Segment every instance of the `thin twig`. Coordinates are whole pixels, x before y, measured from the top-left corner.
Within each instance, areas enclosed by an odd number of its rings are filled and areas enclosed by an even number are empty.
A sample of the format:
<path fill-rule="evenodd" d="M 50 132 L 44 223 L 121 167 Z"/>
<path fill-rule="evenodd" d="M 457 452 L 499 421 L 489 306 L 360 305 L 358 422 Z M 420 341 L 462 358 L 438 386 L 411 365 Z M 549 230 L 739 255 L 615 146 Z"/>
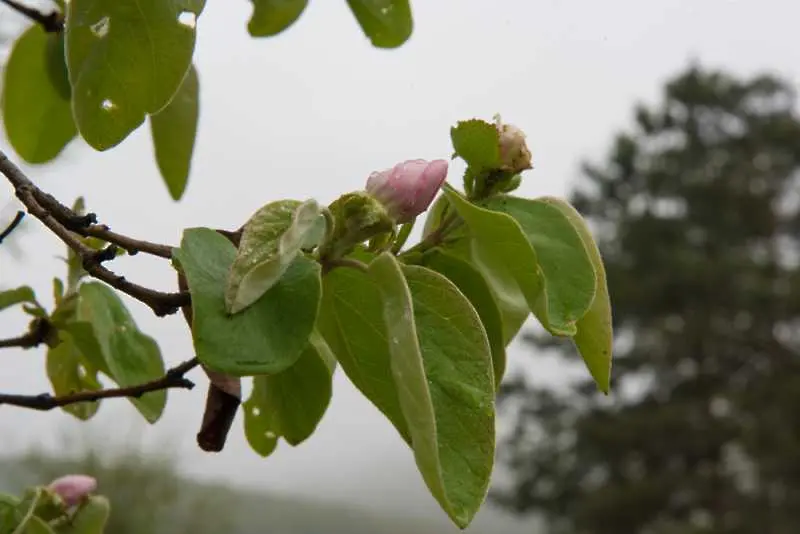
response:
<path fill-rule="evenodd" d="M 0 232 L 0 243 L 12 233 L 20 224 L 24 218 L 26 212 L 18 211 L 14 218 L 4 231 Z"/>
<path fill-rule="evenodd" d="M 136 239 L 111 231 L 106 224 L 96 224 L 97 218 L 93 212 L 85 215 L 79 215 L 61 203 L 51 195 L 37 189 L 33 192 L 37 202 L 45 209 L 52 214 L 54 218 L 71 231 L 85 237 L 94 237 L 115 245 L 126 250 L 128 254 L 134 255 L 140 252 L 146 253 L 171 260 L 173 247 Z"/>
<path fill-rule="evenodd" d="M 9 405 L 43 411 L 51 410 L 55 408 L 82 402 L 91 402 L 106 398 L 114 398 L 127 397 L 138 398 L 146 393 L 173 388 L 193 389 L 194 383 L 183 376 L 188 372 L 200 364 L 196 357 L 167 371 L 161 378 L 135 386 L 83 392 L 56 397 L 46 393 L 39 395 L 24 395 L 0 394 L 0 405 Z"/>
<path fill-rule="evenodd" d="M 154 290 L 132 283 L 103 266 L 102 262 L 114 257 L 113 248 L 96 251 L 87 246 L 66 226 L 38 201 L 39 199 L 59 213 L 61 219 L 67 218 L 71 220 L 70 225 L 77 225 L 84 221 L 86 226 L 91 225 L 92 216 L 79 216 L 36 187 L 26 175 L 0 150 L 0 172 L 5 175 L 14 188 L 17 196 L 27 208 L 29 213 L 38 219 L 80 257 L 84 268 L 89 275 L 102 281 L 149 306 L 158 317 L 174 313 L 181 307 L 190 303 L 189 294 L 184 292 L 174 293 L 167 293 Z"/>
<path fill-rule="evenodd" d="M 17 347 L 26 349 L 35 347 L 47 341 L 48 336 L 53 332 L 53 327 L 47 319 L 41 318 L 36 318 L 30 324 L 28 332 L 18 337 L 4 339 L 0 339 L 0 348 L 8 348 Z"/>
<path fill-rule="evenodd" d="M 40 11 L 17 2 L 14 0 L 0 0 L 4 4 L 33 21 L 41 25 L 45 32 L 52 33 L 57 33 L 62 31 L 64 27 L 64 17 L 60 12 L 55 10 L 46 15 Z"/>

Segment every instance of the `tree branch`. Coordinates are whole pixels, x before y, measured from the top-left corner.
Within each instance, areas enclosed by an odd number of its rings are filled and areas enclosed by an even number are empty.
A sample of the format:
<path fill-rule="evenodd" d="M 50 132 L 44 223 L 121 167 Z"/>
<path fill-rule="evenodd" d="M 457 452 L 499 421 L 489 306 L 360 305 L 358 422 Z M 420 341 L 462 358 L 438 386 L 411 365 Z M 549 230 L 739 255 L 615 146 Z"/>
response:
<path fill-rule="evenodd" d="M 20 224 L 24 218 L 25 214 L 23 211 L 18 211 L 14 218 L 4 231 L 0 232 L 0 243 L 10 235 Z"/>
<path fill-rule="evenodd" d="M 57 33 L 62 31 L 64 27 L 64 17 L 59 11 L 55 10 L 47 14 L 13 0 L 0 0 L 4 4 L 33 21 L 41 25 L 45 32 L 52 33 Z"/>
<path fill-rule="evenodd" d="M 26 207 L 29 213 L 38 219 L 81 258 L 84 268 L 90 276 L 100 280 L 147 305 L 159 316 L 175 313 L 180 307 L 189 303 L 189 294 L 185 292 L 167 293 L 154 290 L 132 283 L 103 266 L 102 262 L 114 258 L 114 244 L 100 251 L 96 251 L 82 243 L 76 234 L 65 225 L 88 228 L 93 226 L 95 215 L 79 216 L 61 204 L 51 196 L 38 189 L 33 182 L 0 150 L 0 170 L 14 187 L 16 195 Z M 140 248 L 143 243 L 148 247 L 154 244 L 124 238 L 124 243 L 131 246 L 135 241 Z M 117 234 L 112 235 L 118 239 L 124 237 Z"/>
<path fill-rule="evenodd" d="M 35 347 L 45 342 L 50 334 L 53 332 L 53 327 L 47 319 L 39 318 L 35 318 L 30 324 L 28 332 L 18 337 L 4 339 L 0 339 L 0 348 L 6 348 L 17 347 L 26 349 Z"/>
<path fill-rule="evenodd" d="M 85 237 L 94 237 L 115 245 L 127 251 L 131 255 L 136 255 L 139 251 L 167 259 L 171 259 L 173 247 L 136 239 L 111 231 L 106 224 L 96 224 L 97 220 L 96 214 L 90 213 L 83 215 L 79 215 L 61 203 L 51 195 L 37 189 L 33 191 L 37 202 L 51 214 L 58 221 L 66 228 L 73 232 Z"/>
<path fill-rule="evenodd" d="M 161 378 L 135 386 L 94 391 L 87 391 L 58 397 L 54 397 L 47 393 L 39 395 L 24 395 L 0 394 L 0 405 L 9 405 L 43 411 L 51 410 L 55 408 L 82 402 L 92 402 L 107 398 L 113 398 L 128 397 L 137 398 L 146 393 L 173 388 L 193 389 L 194 383 L 183 376 L 188 372 L 200 364 L 196 357 L 166 371 Z"/>

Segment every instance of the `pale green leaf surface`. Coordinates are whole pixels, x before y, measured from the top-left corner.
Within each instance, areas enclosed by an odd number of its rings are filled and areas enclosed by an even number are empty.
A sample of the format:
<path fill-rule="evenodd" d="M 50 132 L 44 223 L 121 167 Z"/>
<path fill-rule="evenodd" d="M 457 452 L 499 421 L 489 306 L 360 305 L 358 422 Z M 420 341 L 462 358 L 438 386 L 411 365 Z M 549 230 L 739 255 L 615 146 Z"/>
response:
<path fill-rule="evenodd" d="M 311 234 L 317 230 L 321 216 L 320 205 L 312 199 L 302 203 L 295 201 L 285 200 L 270 203 L 258 210 L 245 225 L 235 259 L 228 275 L 225 302 L 227 310 L 231 313 L 238 313 L 250 306 L 265 294 L 272 286 L 278 282 L 298 255 Z"/>
<path fill-rule="evenodd" d="M 192 332 L 195 350 L 200 361 L 213 370 L 234 375 L 272 374 L 285 370 L 297 361 L 307 344 L 316 320 L 321 290 L 320 265 L 302 255 L 298 256 L 281 278 L 262 298 L 240 313 L 231 316 L 226 310 L 224 296 L 228 275 L 236 255 L 236 249 L 229 240 L 214 230 L 203 228 L 192 228 L 184 231 L 181 247 L 173 251 L 185 274 L 192 298 L 193 323 Z"/>
<path fill-rule="evenodd" d="M 430 491 L 455 523 L 462 528 L 468 525 L 485 499 L 494 459 L 494 381 L 489 343 L 477 312 L 454 284 L 441 275 L 424 267 L 400 265 L 392 254 L 384 253 L 369 265 L 369 275 L 380 286 L 384 318 L 390 335 L 391 367 L 404 415 L 409 424 L 414 452 L 418 467 Z"/>

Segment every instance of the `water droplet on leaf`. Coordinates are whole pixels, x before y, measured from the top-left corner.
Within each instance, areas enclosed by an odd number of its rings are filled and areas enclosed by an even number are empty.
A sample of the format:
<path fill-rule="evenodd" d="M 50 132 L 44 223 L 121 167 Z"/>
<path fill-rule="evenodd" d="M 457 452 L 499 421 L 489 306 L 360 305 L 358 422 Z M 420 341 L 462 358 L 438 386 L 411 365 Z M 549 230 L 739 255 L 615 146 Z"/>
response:
<path fill-rule="evenodd" d="M 196 14 L 189 11 L 182 11 L 178 16 L 178 20 L 179 24 L 183 25 L 190 28 L 195 28 L 196 24 Z"/>
<path fill-rule="evenodd" d="M 265 431 L 265 437 L 268 439 L 274 439 L 278 436 L 273 432 L 271 431 L 267 431 L 266 433 Z"/>
<path fill-rule="evenodd" d="M 103 38 L 108 34 L 110 27 L 110 20 L 108 16 L 105 16 L 90 26 L 92 33 L 99 38 Z"/>
<path fill-rule="evenodd" d="M 117 106 L 109 99 L 104 99 L 101 103 L 101 108 L 106 111 L 110 111 Z"/>

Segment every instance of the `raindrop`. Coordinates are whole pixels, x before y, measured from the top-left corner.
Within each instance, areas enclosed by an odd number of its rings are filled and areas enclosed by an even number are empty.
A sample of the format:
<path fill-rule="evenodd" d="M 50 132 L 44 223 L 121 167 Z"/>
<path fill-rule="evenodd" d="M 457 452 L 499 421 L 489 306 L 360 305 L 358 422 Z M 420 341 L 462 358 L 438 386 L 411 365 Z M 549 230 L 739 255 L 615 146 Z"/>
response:
<path fill-rule="evenodd" d="M 258 417 L 260 414 L 261 413 L 259 408 L 258 407 L 254 407 L 251 411 L 252 415 Z"/>
<path fill-rule="evenodd" d="M 265 433 L 265 437 L 268 439 L 274 439 L 277 437 L 275 433 L 271 431 L 266 431 Z"/>
<path fill-rule="evenodd" d="M 117 106 L 109 99 L 104 99 L 101 103 L 101 108 L 106 111 L 110 111 Z"/>
<path fill-rule="evenodd" d="M 196 25 L 196 14 L 189 11 L 182 11 L 178 16 L 178 20 L 179 24 L 180 24 L 193 29 Z"/>
<path fill-rule="evenodd" d="M 110 26 L 110 20 L 108 16 L 105 16 L 90 26 L 92 33 L 96 36 L 100 38 L 104 37 L 108 34 Z"/>

